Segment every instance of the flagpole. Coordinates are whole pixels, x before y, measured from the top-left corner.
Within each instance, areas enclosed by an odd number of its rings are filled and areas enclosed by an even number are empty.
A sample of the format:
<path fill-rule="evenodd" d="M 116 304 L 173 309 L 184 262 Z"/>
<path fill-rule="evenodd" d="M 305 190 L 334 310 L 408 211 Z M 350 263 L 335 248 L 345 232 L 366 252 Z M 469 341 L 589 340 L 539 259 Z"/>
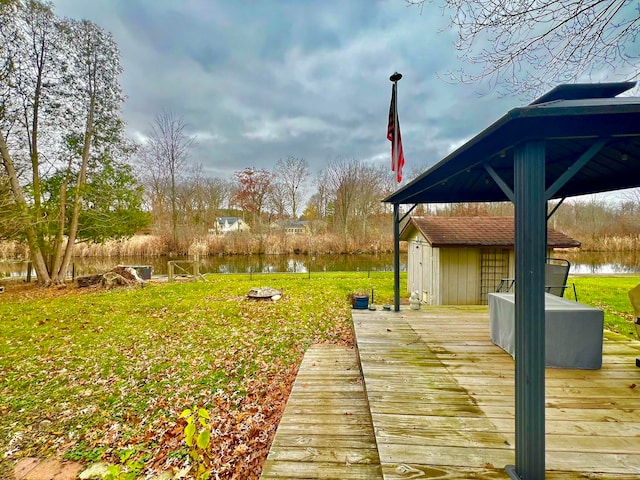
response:
<path fill-rule="evenodd" d="M 400 309 L 400 275 L 399 224 L 400 219 L 399 210 L 399 204 L 394 204 L 393 221 L 394 253 L 393 265 L 394 271 L 394 311 L 398 312 Z M 398 146 L 398 113 L 397 104 L 398 100 L 397 95 L 397 83 L 402 77 L 401 73 L 396 72 L 389 77 L 393 84 L 393 95 L 395 99 L 394 118 L 393 151 L 393 160 L 394 170 L 397 177 L 399 168 L 398 161 L 399 157 Z"/>
<path fill-rule="evenodd" d="M 393 82 L 393 96 L 395 100 L 394 111 L 394 116 L 393 123 L 394 121 L 393 142 L 393 162 L 394 170 L 396 173 L 396 177 L 398 174 L 399 161 L 398 140 L 398 104 L 397 85 L 398 81 L 402 78 L 402 74 L 396 72 L 391 75 L 389 79 Z"/>

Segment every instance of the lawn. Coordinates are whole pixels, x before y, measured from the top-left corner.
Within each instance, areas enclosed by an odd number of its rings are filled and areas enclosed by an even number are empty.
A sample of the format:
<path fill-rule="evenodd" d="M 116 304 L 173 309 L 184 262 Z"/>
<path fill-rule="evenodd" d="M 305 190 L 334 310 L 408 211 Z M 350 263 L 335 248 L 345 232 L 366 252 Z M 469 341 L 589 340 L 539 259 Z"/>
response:
<path fill-rule="evenodd" d="M 308 346 L 318 342 L 352 343 L 350 305 L 345 298 L 349 292 L 374 290 L 376 303 L 392 303 L 393 273 L 376 272 L 303 275 L 210 275 L 207 282 L 159 284 L 108 291 L 93 289 L 29 289 L 14 294 L 10 285 L 0 299 L 0 478 L 7 478 L 16 459 L 28 456 L 57 456 L 90 462 L 100 460 L 125 464 L 132 470 L 147 473 L 179 469 L 189 462 L 183 440 L 184 420 L 178 420 L 181 412 L 192 405 L 206 407 L 211 415 L 213 468 L 220 478 L 257 478 L 283 409 L 301 357 Z M 252 288 L 266 285 L 283 290 L 285 295 L 277 302 L 248 300 L 245 295 Z"/>
<path fill-rule="evenodd" d="M 640 283 L 640 276 L 632 275 L 605 276 L 574 276 L 569 279 L 569 284 L 575 283 L 578 299 L 582 303 L 591 305 L 604 310 L 605 328 L 632 338 L 637 338 L 634 322 L 635 318 L 628 295 L 628 291 Z M 566 297 L 573 299 L 573 292 L 567 291 Z"/>
<path fill-rule="evenodd" d="M 31 288 L 15 293 L 11 284 L 0 297 L 0 476 L 7 479 L 16 459 L 28 456 L 56 456 L 89 462 L 104 460 L 144 473 L 178 470 L 188 464 L 188 451 L 183 442 L 184 421 L 178 418 L 185 407 L 204 406 L 211 413 L 213 467 L 219 478 L 257 479 L 303 354 L 307 347 L 316 342 L 352 343 L 350 306 L 345 297 L 349 292 L 374 290 L 376 304 L 392 303 L 393 276 L 392 272 L 348 273 L 253 275 L 212 275 L 207 282 L 160 284 L 106 291 L 92 288 L 41 289 Z M 576 284 L 579 301 L 605 309 L 605 327 L 635 338 L 632 310 L 626 292 L 640 282 L 639 276 L 595 277 L 580 276 L 569 279 Z M 248 300 L 245 295 L 252 288 L 266 285 L 284 290 L 284 297 L 277 302 Z M 406 297 L 406 274 L 402 274 L 402 293 Z"/>

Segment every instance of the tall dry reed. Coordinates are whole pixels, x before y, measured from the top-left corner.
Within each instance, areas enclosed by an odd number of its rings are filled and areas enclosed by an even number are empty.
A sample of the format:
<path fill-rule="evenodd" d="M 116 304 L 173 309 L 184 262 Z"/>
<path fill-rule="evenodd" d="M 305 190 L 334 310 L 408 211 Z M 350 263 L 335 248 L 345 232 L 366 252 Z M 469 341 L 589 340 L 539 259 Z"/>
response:
<path fill-rule="evenodd" d="M 360 253 L 365 252 L 380 253 L 393 251 L 392 235 L 377 235 L 373 241 L 369 238 L 354 238 L 327 232 L 320 234 L 296 234 L 269 231 L 264 233 L 233 232 L 222 235 L 205 235 L 188 239 L 183 239 L 174 244 L 167 238 L 159 235 L 138 235 L 122 240 L 110 240 L 101 244 L 93 243 L 81 243 L 74 246 L 74 258 L 95 257 L 144 257 L 190 255 L 197 254 L 201 256 L 220 255 L 289 254 L 293 253 L 308 254 Z M 0 260 L 28 258 L 28 249 L 25 245 L 14 242 L 2 242 L 0 246 Z"/>
<path fill-rule="evenodd" d="M 628 235 L 606 236 L 589 236 L 581 237 L 581 251 L 587 251 L 621 252 L 633 252 L 640 251 L 640 235 L 636 234 L 630 234 Z"/>
<path fill-rule="evenodd" d="M 74 256 L 79 257 L 113 257 L 124 256 L 128 257 L 145 256 L 161 256 L 167 254 L 167 242 L 163 237 L 154 235 L 137 235 L 130 238 L 121 240 L 110 240 L 102 244 L 92 243 L 82 243 L 74 246 Z"/>
<path fill-rule="evenodd" d="M 3 242 L 0 242 L 0 261 L 16 260 L 20 260 L 29 258 L 29 252 L 26 244 L 22 244 L 18 242 L 14 241 L 7 241 Z"/>

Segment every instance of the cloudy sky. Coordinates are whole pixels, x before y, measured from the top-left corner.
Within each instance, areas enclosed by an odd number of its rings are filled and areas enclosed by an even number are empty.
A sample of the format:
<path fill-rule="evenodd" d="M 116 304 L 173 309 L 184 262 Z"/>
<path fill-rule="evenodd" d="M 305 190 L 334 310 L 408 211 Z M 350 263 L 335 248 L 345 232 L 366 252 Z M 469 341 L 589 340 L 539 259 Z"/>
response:
<path fill-rule="evenodd" d="M 57 15 L 89 19 L 112 33 L 120 48 L 123 69 L 121 85 L 128 98 L 122 112 L 132 139 L 143 139 L 156 115 L 166 110 L 182 117 L 198 145 L 191 151 L 190 162 L 202 164 L 208 176 L 231 179 L 233 172 L 251 166 L 272 170 L 277 160 L 292 156 L 306 158 L 315 174 L 335 159 L 357 159 L 383 165 L 390 165 L 390 143 L 385 139 L 391 88 L 390 75 L 396 70 L 405 76 L 398 84 L 399 108 L 407 173 L 416 169 L 423 171 L 512 108 L 529 102 L 522 98 L 501 98 L 481 85 L 448 84 L 437 76 L 461 67 L 453 46 L 455 32 L 448 31 L 446 18 L 436 7 L 408 7 L 404 0 L 262 0 L 54 0 Z"/>

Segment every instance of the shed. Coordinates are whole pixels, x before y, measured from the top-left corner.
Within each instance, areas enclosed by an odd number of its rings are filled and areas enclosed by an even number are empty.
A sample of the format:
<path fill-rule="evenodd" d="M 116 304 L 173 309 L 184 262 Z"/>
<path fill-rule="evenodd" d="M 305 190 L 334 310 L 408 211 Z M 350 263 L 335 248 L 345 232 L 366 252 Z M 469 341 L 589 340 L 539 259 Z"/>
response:
<path fill-rule="evenodd" d="M 487 293 L 495 291 L 501 279 L 515 277 L 514 217 L 431 217 L 411 217 L 400 234 L 400 239 L 408 242 L 408 279 L 407 286 L 409 292 L 419 291 L 424 302 L 431 305 L 475 305 L 487 303 Z M 555 256 L 551 253 L 557 248 L 573 248 L 581 246 L 579 242 L 558 231 L 548 229 L 547 256 Z"/>

